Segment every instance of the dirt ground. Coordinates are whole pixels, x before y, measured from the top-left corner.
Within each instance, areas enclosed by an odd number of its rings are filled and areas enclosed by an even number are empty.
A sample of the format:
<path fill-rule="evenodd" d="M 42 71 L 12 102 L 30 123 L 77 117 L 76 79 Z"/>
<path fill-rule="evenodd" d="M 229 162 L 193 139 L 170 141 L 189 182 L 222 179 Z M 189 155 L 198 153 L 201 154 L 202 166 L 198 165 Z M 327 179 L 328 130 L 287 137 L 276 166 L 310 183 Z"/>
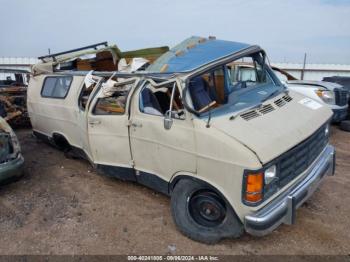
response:
<path fill-rule="evenodd" d="M 332 130 L 332 142 L 337 148 L 337 161 L 336 176 L 328 177 L 308 202 L 299 209 L 297 215 L 297 224 L 293 226 L 283 225 L 267 237 L 259 238 L 246 235 L 237 240 L 226 240 L 215 245 L 209 246 L 192 241 L 177 231 L 171 217 L 169 198 L 139 185 L 97 175 L 86 161 L 65 158 L 63 153 L 33 138 L 30 130 L 17 130 L 25 160 L 25 176 L 17 182 L 0 188 L 0 254 L 135 254 L 139 255 L 150 254 L 166 255 L 171 254 L 211 254 L 215 255 L 234 254 L 350 254 L 350 133 L 342 132 L 335 126 Z"/>

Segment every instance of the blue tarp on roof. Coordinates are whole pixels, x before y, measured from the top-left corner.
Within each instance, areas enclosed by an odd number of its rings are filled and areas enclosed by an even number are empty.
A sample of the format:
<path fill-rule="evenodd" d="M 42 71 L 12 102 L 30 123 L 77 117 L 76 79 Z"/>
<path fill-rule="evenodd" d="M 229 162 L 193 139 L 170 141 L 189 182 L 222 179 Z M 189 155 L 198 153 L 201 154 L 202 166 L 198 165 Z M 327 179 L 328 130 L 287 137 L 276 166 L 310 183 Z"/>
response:
<path fill-rule="evenodd" d="M 235 53 L 250 46 L 249 44 L 227 41 L 223 40 L 209 39 L 193 36 L 185 40 L 161 56 L 151 65 L 147 69 L 147 71 L 154 72 L 160 72 L 163 66 L 167 63 L 167 68 L 164 72 L 184 72 L 193 70 L 210 62 L 212 62 L 221 58 Z"/>

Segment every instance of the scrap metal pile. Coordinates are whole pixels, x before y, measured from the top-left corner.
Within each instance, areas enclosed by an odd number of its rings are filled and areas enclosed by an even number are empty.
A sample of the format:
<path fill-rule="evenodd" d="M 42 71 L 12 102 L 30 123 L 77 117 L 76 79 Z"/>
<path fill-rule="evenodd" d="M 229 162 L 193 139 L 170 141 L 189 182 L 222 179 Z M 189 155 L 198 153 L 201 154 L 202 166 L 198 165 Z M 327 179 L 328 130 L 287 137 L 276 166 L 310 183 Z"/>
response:
<path fill-rule="evenodd" d="M 24 70 L 8 69 L 0 69 L 0 72 L 5 79 L 0 79 L 0 116 L 4 118 L 11 126 L 16 127 L 23 127 L 30 126 L 30 123 L 27 111 L 26 101 L 27 85 L 27 81 L 29 76 L 29 72 Z"/>

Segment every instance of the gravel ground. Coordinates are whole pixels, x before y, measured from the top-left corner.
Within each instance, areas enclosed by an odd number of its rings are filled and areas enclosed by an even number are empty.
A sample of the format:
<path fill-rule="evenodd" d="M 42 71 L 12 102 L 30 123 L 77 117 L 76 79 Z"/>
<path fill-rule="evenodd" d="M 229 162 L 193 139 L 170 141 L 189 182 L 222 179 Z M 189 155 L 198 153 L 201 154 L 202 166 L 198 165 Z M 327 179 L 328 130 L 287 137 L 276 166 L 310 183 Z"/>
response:
<path fill-rule="evenodd" d="M 33 138 L 30 130 L 21 130 L 17 131 L 22 147 L 23 154 L 26 160 L 24 177 L 19 181 L 0 188 L 0 254 L 157 254 L 161 255 L 174 254 L 211 254 L 215 255 L 232 254 L 350 254 L 350 133 L 342 132 L 336 126 L 332 130 L 332 143 L 337 147 L 337 165 L 335 177 L 328 177 L 308 202 L 299 209 L 297 215 L 297 224 L 293 226 L 283 225 L 267 237 L 257 238 L 247 235 L 237 240 L 226 240 L 215 245 L 209 246 L 189 240 L 177 231 L 171 217 L 169 198 L 137 184 L 97 175 L 86 161 L 65 158 L 63 153 Z"/>

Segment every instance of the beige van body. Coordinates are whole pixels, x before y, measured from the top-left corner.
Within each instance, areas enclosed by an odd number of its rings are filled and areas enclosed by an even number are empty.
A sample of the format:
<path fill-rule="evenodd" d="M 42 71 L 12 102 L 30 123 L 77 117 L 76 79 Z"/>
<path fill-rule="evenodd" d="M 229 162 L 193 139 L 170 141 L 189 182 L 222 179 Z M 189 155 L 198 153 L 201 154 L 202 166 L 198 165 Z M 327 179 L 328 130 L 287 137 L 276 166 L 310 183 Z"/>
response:
<path fill-rule="evenodd" d="M 237 219 L 236 227 L 242 229 L 253 235 L 265 235 L 282 223 L 289 224 L 294 223 L 296 208 L 306 201 L 325 176 L 334 174 L 334 148 L 328 144 L 329 124 L 332 113 L 327 107 L 292 91 L 279 93 L 264 101 L 257 107 L 246 107 L 231 113 L 216 114 L 215 108 L 207 110 L 204 117 L 192 110 L 193 102 L 189 89 L 189 82 L 196 75 L 217 66 L 221 62 L 236 59 L 236 53 L 229 57 L 217 60 L 185 73 L 158 75 L 150 73 L 120 74 L 95 73 L 87 75 L 83 72 L 58 72 L 50 74 L 40 74 L 31 78 L 28 90 L 28 110 L 35 135 L 58 145 L 78 152 L 86 158 L 100 171 L 108 175 L 141 183 L 171 196 L 181 194 L 181 189 L 176 189 L 182 180 L 187 180 L 191 183 L 206 185 L 215 194 L 214 199 L 219 197 L 224 201 L 211 203 L 207 198 L 197 198 L 210 208 L 198 211 L 203 217 L 194 217 L 194 221 L 198 222 L 198 232 L 181 225 L 182 218 L 176 214 L 177 208 L 173 206 L 174 218 L 181 231 L 193 239 L 209 243 L 215 242 L 223 237 L 238 236 L 242 230 L 237 230 L 230 235 L 216 234 L 226 221 L 223 217 L 218 225 L 214 223 L 215 214 L 222 212 L 214 206 L 221 202 L 226 211 L 231 210 Z M 302 159 L 309 157 L 311 162 L 301 172 L 268 193 L 266 178 L 269 167 L 277 166 L 276 174 L 293 158 L 298 161 L 299 154 Z M 246 196 L 247 185 L 251 171 L 262 175 L 265 180 L 261 199 L 255 203 L 247 201 Z M 67 93 L 59 98 L 42 96 L 46 83 L 62 77 L 69 83 Z M 160 96 L 168 95 L 170 100 L 170 109 L 158 115 L 157 110 L 144 105 L 149 99 L 144 98 L 151 92 Z M 123 108 L 106 109 L 105 100 L 108 94 L 124 89 Z M 87 77 L 95 79 L 95 86 L 84 103 L 81 107 L 82 93 L 87 88 L 86 82 Z M 311 159 L 311 152 L 315 147 L 316 156 Z M 208 221 L 201 224 L 204 216 Z M 323 145 L 317 145 L 318 141 L 322 141 Z M 174 200 L 175 206 L 181 203 Z"/>

